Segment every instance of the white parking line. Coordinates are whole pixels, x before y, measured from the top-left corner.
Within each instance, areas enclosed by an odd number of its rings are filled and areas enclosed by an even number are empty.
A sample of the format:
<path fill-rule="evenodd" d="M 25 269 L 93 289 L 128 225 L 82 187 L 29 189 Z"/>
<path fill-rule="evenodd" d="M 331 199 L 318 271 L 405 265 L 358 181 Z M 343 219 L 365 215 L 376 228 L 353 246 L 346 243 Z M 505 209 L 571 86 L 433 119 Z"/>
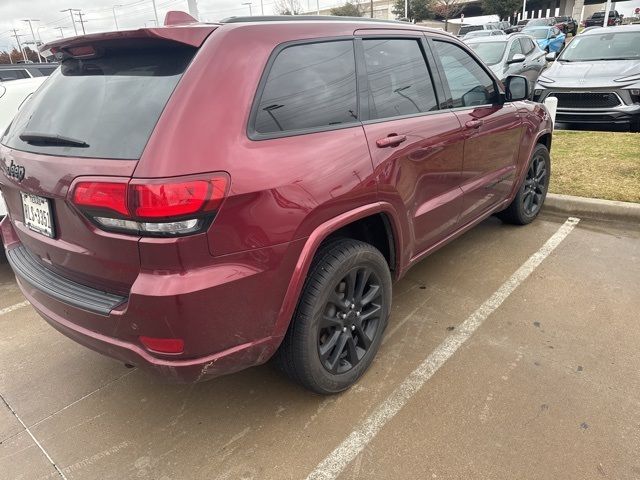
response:
<path fill-rule="evenodd" d="M 571 216 L 546 242 L 542 247 L 520 266 L 518 270 L 508 279 L 474 312 L 423 361 L 386 399 L 381 405 L 335 449 L 308 475 L 307 480 L 327 480 L 336 479 L 348 465 L 375 437 L 380 430 L 392 419 L 435 373 L 480 326 L 571 232 L 580 220 Z"/>
<path fill-rule="evenodd" d="M 25 301 L 0 309 L 0 316 L 13 311 L 15 310 L 23 307 L 29 305 L 29 301 Z"/>
<path fill-rule="evenodd" d="M 64 474 L 52 459 L 32 433 L 31 431 L 18 415 L 15 411 L 2 395 L 0 393 L 0 398 L 6 406 L 12 413 L 32 439 L 48 460 L 54 468 L 57 473 L 58 473 L 62 480 L 68 480 Z"/>

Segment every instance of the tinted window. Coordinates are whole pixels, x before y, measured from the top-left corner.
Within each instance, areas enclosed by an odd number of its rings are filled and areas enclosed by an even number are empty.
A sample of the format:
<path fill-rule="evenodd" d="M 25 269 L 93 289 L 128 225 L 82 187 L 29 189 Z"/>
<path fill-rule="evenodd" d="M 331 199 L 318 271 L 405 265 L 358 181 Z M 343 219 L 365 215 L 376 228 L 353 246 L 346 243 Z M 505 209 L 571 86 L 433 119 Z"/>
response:
<path fill-rule="evenodd" d="M 496 94 L 495 86 L 492 79 L 476 61 L 464 50 L 458 46 L 447 42 L 435 41 L 435 50 L 442 64 L 452 97 L 454 107 L 466 107 L 494 103 Z"/>
<path fill-rule="evenodd" d="M 382 39 L 380 40 L 364 40 L 365 63 L 369 85 L 369 105 L 371 113 L 371 118 L 384 118 L 425 112 L 437 110 L 437 101 L 429 72 L 418 40 L 400 39 Z"/>
<path fill-rule="evenodd" d="M 31 78 L 26 71 L 22 69 L 8 70 L 10 69 L 0 69 L 0 80 L 6 81 L 9 80 L 13 80 L 27 78 Z"/>
<path fill-rule="evenodd" d="M 357 105 L 355 63 L 352 40 L 299 45 L 286 48 L 279 53 L 272 65 L 257 109 L 255 124 L 255 130 L 260 133 L 269 133 L 331 126 L 351 123 L 357 120 Z"/>
<path fill-rule="evenodd" d="M 20 150 L 53 155 L 123 159 L 135 159 L 139 158 L 164 107 L 194 53 L 193 49 L 174 48 L 160 51 L 139 51 L 135 52 L 118 50 L 95 59 L 68 59 L 56 70 L 18 114 L 2 140 L 5 145 Z M 58 135 L 86 143 L 86 146 L 52 145 L 50 141 L 23 141 L 19 136 L 29 133 L 54 137 Z"/>
<path fill-rule="evenodd" d="M 498 63 L 502 60 L 506 46 L 506 42 L 502 41 L 492 42 L 469 43 L 469 47 L 488 65 L 493 65 Z"/>
<path fill-rule="evenodd" d="M 481 25 L 471 25 L 469 26 L 465 26 L 461 27 L 459 31 L 459 35 L 463 35 L 467 33 L 472 31 L 483 30 L 483 26 Z"/>
<path fill-rule="evenodd" d="M 512 43 L 507 57 L 508 61 L 513 59 L 513 57 L 517 54 L 522 54 L 524 53 L 521 46 L 519 41 L 517 39 L 512 42 Z"/>
<path fill-rule="evenodd" d="M 534 43 L 529 39 L 527 38 L 520 38 L 521 47 L 525 55 L 527 55 L 532 52 L 535 47 Z"/>

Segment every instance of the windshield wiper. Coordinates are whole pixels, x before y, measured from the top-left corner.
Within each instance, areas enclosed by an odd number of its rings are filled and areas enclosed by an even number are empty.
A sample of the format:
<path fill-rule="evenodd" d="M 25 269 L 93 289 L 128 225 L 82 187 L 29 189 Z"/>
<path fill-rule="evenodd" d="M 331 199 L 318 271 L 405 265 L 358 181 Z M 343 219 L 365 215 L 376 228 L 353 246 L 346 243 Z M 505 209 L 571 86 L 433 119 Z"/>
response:
<path fill-rule="evenodd" d="M 91 146 L 84 141 L 60 135 L 56 134 L 51 134 L 32 132 L 24 132 L 18 136 L 24 142 L 31 144 L 45 146 L 43 145 L 52 146 L 71 146 L 85 148 Z"/>

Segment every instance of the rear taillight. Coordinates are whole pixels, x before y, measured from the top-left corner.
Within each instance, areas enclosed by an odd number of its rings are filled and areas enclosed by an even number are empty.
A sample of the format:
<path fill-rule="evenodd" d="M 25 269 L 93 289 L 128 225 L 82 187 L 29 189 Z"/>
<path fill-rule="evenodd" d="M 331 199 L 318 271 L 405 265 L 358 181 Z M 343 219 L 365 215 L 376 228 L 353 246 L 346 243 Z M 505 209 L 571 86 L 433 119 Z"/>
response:
<path fill-rule="evenodd" d="M 210 223 L 220 206 L 226 194 L 230 179 L 225 173 L 215 173 L 204 178 L 168 179 L 107 181 L 93 180 L 80 181 L 74 185 L 71 201 L 88 218 L 102 229 L 148 236 L 176 236 L 194 233 L 204 230 Z"/>

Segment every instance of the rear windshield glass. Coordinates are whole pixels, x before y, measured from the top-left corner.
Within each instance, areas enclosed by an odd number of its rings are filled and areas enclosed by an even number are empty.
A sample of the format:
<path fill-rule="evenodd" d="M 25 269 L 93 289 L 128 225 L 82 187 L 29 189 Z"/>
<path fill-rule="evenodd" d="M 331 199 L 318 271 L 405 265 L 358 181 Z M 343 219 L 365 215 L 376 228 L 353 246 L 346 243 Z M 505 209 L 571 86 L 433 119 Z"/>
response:
<path fill-rule="evenodd" d="M 482 25 L 473 25 L 471 26 L 463 26 L 459 31 L 459 35 L 463 35 L 469 32 L 480 30 L 484 30 Z"/>
<path fill-rule="evenodd" d="M 61 65 L 22 108 L 1 140 L 4 145 L 19 150 L 42 154 L 117 159 L 139 159 L 160 115 L 186 67 L 195 53 L 194 49 L 179 47 L 160 50 L 116 50 L 94 59 L 66 59 Z"/>
<path fill-rule="evenodd" d="M 474 50 L 479 57 L 488 65 L 493 65 L 499 63 L 503 57 L 506 46 L 506 42 L 484 42 L 482 43 L 469 43 L 470 48 Z"/>

